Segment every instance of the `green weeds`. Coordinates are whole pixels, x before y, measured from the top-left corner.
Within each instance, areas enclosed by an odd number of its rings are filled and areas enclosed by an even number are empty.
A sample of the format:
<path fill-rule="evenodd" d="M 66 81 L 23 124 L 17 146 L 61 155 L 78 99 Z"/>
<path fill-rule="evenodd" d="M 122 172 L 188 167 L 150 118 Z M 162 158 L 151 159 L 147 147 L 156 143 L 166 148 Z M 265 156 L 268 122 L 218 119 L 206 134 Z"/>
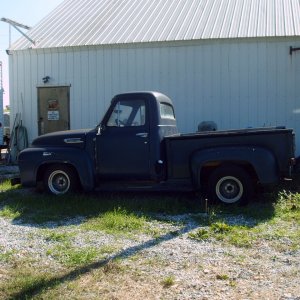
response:
<path fill-rule="evenodd" d="M 22 207 L 19 203 L 14 204 L 16 205 L 5 205 L 0 211 L 0 217 L 2 217 L 10 219 L 17 219 L 21 216 L 23 208 Z"/>
<path fill-rule="evenodd" d="M 271 203 L 256 203 L 250 204 L 244 209 L 234 207 L 231 213 L 229 213 L 228 209 L 216 208 L 213 211 L 213 216 L 208 215 L 206 219 L 199 219 L 199 224 L 204 226 L 189 234 L 189 238 L 201 241 L 206 240 L 215 240 L 230 244 L 239 247 L 251 247 L 262 240 L 271 241 L 273 246 L 282 251 L 289 249 L 296 250 L 300 248 L 300 230 L 299 226 L 300 216 L 300 194 L 288 192 L 284 190 L 278 194 L 278 200 Z M 238 215 L 242 214 L 247 218 L 252 220 L 252 225 L 231 225 L 225 220 L 235 215 L 232 212 L 233 211 Z M 271 209 L 272 213 L 272 217 L 266 218 L 269 214 Z"/>
<path fill-rule="evenodd" d="M 10 251 L 2 252 L 1 248 L 0 250 L 0 263 L 2 262 L 6 263 L 10 262 L 13 257 L 14 253 L 15 253 L 14 251 Z"/>
<path fill-rule="evenodd" d="M 162 286 L 165 288 L 169 288 L 175 284 L 175 277 L 172 275 L 165 277 L 161 282 Z"/>
<path fill-rule="evenodd" d="M 89 264 L 94 261 L 98 258 L 98 252 L 97 248 L 93 247 L 78 248 L 74 247 L 67 243 L 61 245 L 59 245 L 50 250 L 47 251 L 47 255 L 51 256 L 57 260 L 66 267 L 74 267 Z"/>
<path fill-rule="evenodd" d="M 145 217 L 136 215 L 137 214 L 127 212 L 125 209 L 118 208 L 100 215 L 94 218 L 92 218 L 85 222 L 81 227 L 86 230 L 101 231 L 111 234 L 124 234 L 136 231 L 140 231 L 146 228 L 147 222 Z"/>

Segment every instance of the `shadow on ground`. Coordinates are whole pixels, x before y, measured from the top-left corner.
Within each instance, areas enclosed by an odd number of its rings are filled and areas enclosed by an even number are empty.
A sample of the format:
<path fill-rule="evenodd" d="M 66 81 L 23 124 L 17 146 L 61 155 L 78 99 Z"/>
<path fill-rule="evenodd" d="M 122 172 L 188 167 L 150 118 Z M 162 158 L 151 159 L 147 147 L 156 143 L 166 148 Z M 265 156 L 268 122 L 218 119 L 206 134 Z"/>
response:
<path fill-rule="evenodd" d="M 245 206 L 231 206 L 229 207 L 205 205 L 206 201 L 200 201 L 194 194 L 186 193 L 166 193 L 162 194 L 154 193 L 96 193 L 85 195 L 80 194 L 71 196 L 55 197 L 37 193 L 33 191 L 21 189 L 13 190 L 9 190 L 0 194 L 0 212 L 5 208 L 16 214 L 12 221 L 19 225 L 31 223 L 31 226 L 47 227 L 48 222 L 52 222 L 51 226 L 53 229 L 53 221 L 56 227 L 63 226 L 71 219 L 81 216 L 86 220 L 121 207 L 130 213 L 136 213 L 149 216 L 149 218 L 156 219 L 158 214 L 169 215 L 176 215 L 189 213 L 202 215 L 203 213 L 212 214 L 221 217 L 242 215 L 246 218 L 254 218 L 256 221 L 253 226 L 270 219 L 275 215 L 274 207 L 279 193 L 285 190 L 295 191 L 299 190 L 298 182 L 288 182 L 267 193 L 259 194 L 256 200 Z M 97 269 L 103 268 L 108 265 L 111 261 L 129 258 L 146 249 L 150 249 L 159 244 L 189 232 L 200 226 L 195 221 L 194 225 L 189 224 L 176 231 L 169 232 L 165 234 L 133 247 L 128 248 L 103 260 L 98 261 L 72 270 L 66 274 L 39 281 L 29 287 L 18 292 L 13 295 L 11 299 L 29 299 L 42 293 L 45 289 L 52 288 L 64 283 L 72 281 Z"/>

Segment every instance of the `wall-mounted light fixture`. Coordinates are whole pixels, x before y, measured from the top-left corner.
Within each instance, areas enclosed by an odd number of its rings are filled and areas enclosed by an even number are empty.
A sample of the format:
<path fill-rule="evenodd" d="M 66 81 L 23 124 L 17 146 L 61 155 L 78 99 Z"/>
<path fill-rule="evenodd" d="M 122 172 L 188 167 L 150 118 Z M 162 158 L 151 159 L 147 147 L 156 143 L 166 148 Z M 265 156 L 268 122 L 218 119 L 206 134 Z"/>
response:
<path fill-rule="evenodd" d="M 298 47 L 294 47 L 290 46 L 290 55 L 294 54 L 293 53 L 293 52 L 298 51 L 300 50 L 300 48 Z"/>
<path fill-rule="evenodd" d="M 42 78 L 44 84 L 48 83 L 50 79 L 50 77 L 48 76 L 46 76 Z"/>

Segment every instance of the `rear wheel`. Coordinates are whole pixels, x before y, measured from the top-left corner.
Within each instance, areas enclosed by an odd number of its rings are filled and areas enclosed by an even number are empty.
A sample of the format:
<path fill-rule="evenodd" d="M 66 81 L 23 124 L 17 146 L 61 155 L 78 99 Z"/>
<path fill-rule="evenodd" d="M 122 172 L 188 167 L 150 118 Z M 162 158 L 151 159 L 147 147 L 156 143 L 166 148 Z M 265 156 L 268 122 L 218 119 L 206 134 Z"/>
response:
<path fill-rule="evenodd" d="M 220 202 L 226 204 L 236 204 L 234 203 L 244 204 L 248 202 L 252 195 L 253 191 L 253 186 L 251 178 L 247 172 L 243 169 L 237 166 L 223 166 L 218 168 L 213 172 L 209 178 L 208 189 L 209 197 L 215 202 Z"/>
<path fill-rule="evenodd" d="M 78 182 L 77 175 L 73 169 L 72 167 L 65 165 L 52 165 L 46 169 L 46 171 L 44 175 L 44 179 L 43 181 L 44 187 L 48 193 L 56 195 L 60 195 L 68 193 L 74 191 L 76 187 Z"/>

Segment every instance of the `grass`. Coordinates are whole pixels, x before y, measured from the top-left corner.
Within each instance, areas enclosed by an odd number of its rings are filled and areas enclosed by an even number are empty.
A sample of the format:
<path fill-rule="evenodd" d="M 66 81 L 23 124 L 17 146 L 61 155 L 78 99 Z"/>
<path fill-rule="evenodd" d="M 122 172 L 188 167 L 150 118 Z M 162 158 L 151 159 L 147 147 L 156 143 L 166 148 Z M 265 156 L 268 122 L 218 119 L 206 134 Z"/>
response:
<path fill-rule="evenodd" d="M 1 263 L 6 263 L 10 262 L 14 254 L 14 251 L 10 251 L 2 252 L 1 248 L 0 251 L 0 263 L 3 262 Z"/>
<path fill-rule="evenodd" d="M 261 199 L 244 207 L 233 206 L 229 208 L 210 205 L 208 215 L 203 208 L 190 194 L 162 194 L 105 193 L 54 197 L 27 192 L 10 187 L 9 183 L 5 182 L 0 185 L 0 217 L 41 226 L 40 233 L 49 246 L 46 254 L 62 267 L 58 271 L 30 256 L 21 259 L 15 251 L 5 252 L 0 249 L 0 299 L 49 299 L 78 298 L 82 297 L 111 299 L 118 298 L 117 291 L 122 289 L 135 291 L 146 283 L 154 285 L 151 289 L 167 289 L 175 285 L 175 275 L 166 275 L 165 277 L 149 278 L 142 269 L 138 270 L 136 266 L 140 260 L 145 260 L 144 267 L 166 269 L 166 261 L 160 261 L 159 257 L 143 258 L 142 250 L 137 250 L 130 257 L 121 256 L 117 259 L 106 261 L 110 256 L 122 250 L 116 242 L 96 247 L 91 243 L 86 247 L 76 246 L 76 236 L 79 232 L 92 234 L 109 234 L 117 239 L 121 234 L 129 238 L 143 234 L 148 234 L 150 239 L 154 237 L 158 240 L 168 233 L 168 238 L 176 237 L 179 233 L 173 229 L 167 233 L 158 226 L 154 228 L 152 221 L 166 223 L 162 218 L 158 218 L 156 214 L 173 215 L 192 213 L 199 227 L 188 234 L 191 239 L 201 242 L 212 241 L 244 249 L 253 249 L 262 241 L 279 251 L 298 251 L 300 247 L 300 178 L 291 186 L 281 187 L 278 192 L 262 195 Z M 226 270 L 216 273 L 216 279 L 234 286 L 239 283 L 232 281 Z M 79 224 L 68 225 L 67 220 L 79 218 Z M 246 256 L 234 258 L 243 265 Z M 236 221 L 242 216 L 246 223 Z M 180 228 L 185 225 L 174 222 Z M 5 266 L 5 273 L 1 274 L 3 266 Z"/>
<path fill-rule="evenodd" d="M 10 219 L 17 219 L 21 216 L 22 212 L 22 208 L 18 203 L 15 205 L 6 205 L 1 209 L 0 213 L 0 217 L 2 217 Z"/>
<path fill-rule="evenodd" d="M 50 250 L 47 251 L 47 254 L 57 260 L 66 267 L 72 267 L 81 266 L 87 264 L 89 264 L 94 261 L 99 257 L 97 248 L 93 247 L 87 247 L 81 248 L 73 247 L 68 244 L 62 244 L 64 245 L 59 245 Z"/>
<path fill-rule="evenodd" d="M 168 288 L 174 285 L 175 283 L 175 277 L 172 275 L 168 275 L 170 276 L 165 277 L 162 281 L 161 283 L 164 288 Z"/>
<path fill-rule="evenodd" d="M 0 207 L 6 206 L 6 208 L 17 213 L 14 217 L 12 214 L 11 218 L 23 220 L 25 222 L 30 221 L 31 223 L 42 224 L 48 222 L 59 222 L 68 218 L 74 218 L 78 216 L 83 216 L 89 219 L 96 218 L 101 214 L 108 212 L 112 212 L 116 210 L 131 212 L 137 212 L 141 215 L 157 213 L 161 213 L 173 215 L 199 211 L 201 207 L 198 201 L 192 201 L 196 199 L 190 194 L 178 194 L 170 193 L 160 194 L 154 193 L 150 194 L 134 193 L 104 193 L 67 195 L 59 197 L 28 192 L 24 193 L 15 191 L 15 187 L 9 187 L 9 183 L 0 184 Z M 191 201 L 186 201 L 188 199 Z"/>
<path fill-rule="evenodd" d="M 43 233 L 45 237 L 46 242 L 47 241 L 57 242 L 61 242 L 65 243 L 69 242 L 73 234 L 68 233 L 64 232 L 58 232 L 47 230 Z"/>
<path fill-rule="evenodd" d="M 103 213 L 96 217 L 90 219 L 84 223 L 81 227 L 86 230 L 100 231 L 104 231 L 105 233 L 114 234 L 124 234 L 135 231 L 140 231 L 147 226 L 146 218 L 143 216 L 139 216 L 133 213 L 128 213 L 127 210 L 119 208 Z"/>
<path fill-rule="evenodd" d="M 300 249 L 300 193 L 296 192 L 288 192 L 284 190 L 279 192 L 274 202 L 268 203 L 254 203 L 247 206 L 244 211 L 240 208 L 235 208 L 229 213 L 228 209 L 220 208 L 216 208 L 211 212 L 212 216 L 207 216 L 206 221 L 202 219 L 197 221 L 202 225 L 207 225 L 189 233 L 189 238 L 200 241 L 209 240 L 216 240 L 239 247 L 249 248 L 263 240 L 271 241 L 273 246 L 282 251 L 289 249 L 295 251 Z M 252 225 L 235 225 L 229 224 L 226 220 L 235 214 L 243 214 L 243 215 L 253 220 Z M 270 211 L 272 211 L 272 216 L 269 217 Z"/>

